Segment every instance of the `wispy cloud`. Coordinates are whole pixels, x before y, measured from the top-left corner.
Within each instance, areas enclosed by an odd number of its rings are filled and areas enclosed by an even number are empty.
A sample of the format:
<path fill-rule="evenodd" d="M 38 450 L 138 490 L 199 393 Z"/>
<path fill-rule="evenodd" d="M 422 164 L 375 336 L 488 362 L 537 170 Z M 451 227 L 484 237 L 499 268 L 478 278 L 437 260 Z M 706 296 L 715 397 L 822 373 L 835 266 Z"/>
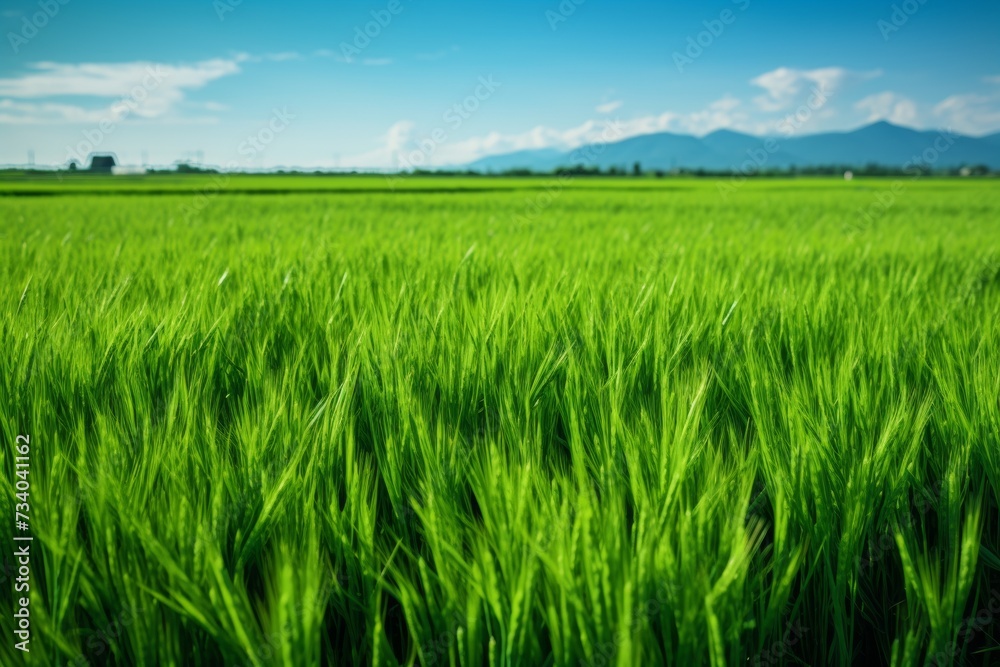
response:
<path fill-rule="evenodd" d="M 0 95 L 19 98 L 36 98 L 52 96 L 74 96 L 117 97 L 128 95 L 132 87 L 140 84 L 152 72 L 163 78 L 160 88 L 176 93 L 188 89 L 200 88 L 211 81 L 240 71 L 240 62 L 246 58 L 238 57 L 233 59 L 212 59 L 189 65 L 175 65 L 145 61 L 122 63 L 96 63 L 68 64 L 49 62 L 40 62 L 29 65 L 30 73 L 17 77 L 0 79 Z"/>
<path fill-rule="evenodd" d="M 384 135 L 378 138 L 379 147 L 371 151 L 361 154 L 348 157 L 342 162 L 349 167 L 372 168 L 391 168 L 398 164 L 400 156 L 406 151 L 412 148 L 415 125 L 411 120 L 401 120 L 393 124 Z"/>
<path fill-rule="evenodd" d="M 57 122 L 70 123 L 95 123 L 107 117 L 107 110 L 103 109 L 93 110 L 74 105 L 54 103 L 41 103 L 16 101 L 11 99 L 1 99 L 0 104 L 0 124 L 33 125 L 49 124 Z"/>
<path fill-rule="evenodd" d="M 26 112 L 27 107 L 10 100 L 41 99 L 55 97 L 77 97 L 108 100 L 135 99 L 139 102 L 134 111 L 139 118 L 158 118 L 168 115 L 182 102 L 189 91 L 199 89 L 217 79 L 238 73 L 247 56 L 240 55 L 227 59 L 214 59 L 181 65 L 141 61 L 122 63 L 86 63 L 76 64 L 40 62 L 29 65 L 29 72 L 20 76 L 0 78 L 0 98 L 8 98 L 6 107 L 16 112 Z M 85 122 L 108 117 L 109 107 L 96 109 L 59 103 L 38 105 L 31 111 L 39 114 L 34 122 Z M 28 119 L 13 120 L 8 113 L 0 122 L 33 122 Z"/>
<path fill-rule="evenodd" d="M 444 49 L 432 52 L 418 53 L 415 57 L 417 60 L 430 61 L 442 59 L 446 57 L 451 53 L 459 51 L 461 47 L 454 45 L 449 49 Z"/>
<path fill-rule="evenodd" d="M 507 133 L 495 132 L 442 144 L 428 162 L 429 166 L 440 166 L 465 164 L 486 156 L 525 150 L 551 148 L 570 150 L 585 144 L 600 141 L 608 123 L 614 122 L 616 140 L 660 132 L 675 132 L 700 136 L 721 129 L 728 129 L 756 135 L 765 135 L 774 131 L 773 117 L 761 114 L 756 104 L 747 106 L 738 98 L 727 95 L 696 111 L 684 113 L 671 111 L 621 120 L 591 119 L 569 128 L 538 126 L 521 133 Z M 950 126 L 969 133 L 983 133 L 1000 128 L 1000 113 L 997 109 L 998 95 L 954 96 L 945 100 L 934 109 L 936 114 L 949 120 Z M 867 112 L 869 120 L 884 120 L 903 125 L 916 126 L 920 118 L 918 105 L 911 99 L 897 93 L 887 91 L 866 97 L 854 104 L 855 110 Z M 839 73 L 812 74 L 804 79 L 813 82 L 828 94 L 849 79 L 861 80 L 877 76 L 876 72 L 858 73 L 843 70 Z M 405 133 L 392 132 L 388 135 L 398 150 L 406 150 L 418 144 L 421 136 L 412 123 L 406 123 Z M 378 159 L 374 162 L 354 161 L 353 166 L 384 168 L 395 166 L 388 158 L 392 152 L 384 148 L 364 156 Z M 824 107 L 812 114 L 818 121 L 836 117 L 836 110 Z M 822 128 L 810 126 L 814 131 Z"/>
<path fill-rule="evenodd" d="M 350 62 L 338 52 L 326 48 L 313 51 L 312 56 L 318 58 L 328 58 L 340 63 L 348 64 Z"/>
<path fill-rule="evenodd" d="M 271 53 L 263 55 L 261 58 L 268 61 L 275 62 L 283 62 L 295 60 L 299 60 L 302 58 L 301 54 L 294 52 L 281 52 L 277 53 Z"/>
<path fill-rule="evenodd" d="M 798 70 L 786 67 L 781 67 L 751 79 L 750 83 L 765 90 L 765 94 L 753 99 L 759 110 L 770 112 L 786 110 L 792 107 L 810 94 L 814 88 L 826 95 L 834 93 L 850 80 L 868 80 L 881 75 L 881 69 L 868 72 L 855 72 L 839 67 L 832 67 L 809 70 Z"/>
<path fill-rule="evenodd" d="M 764 125 L 753 123 L 748 113 L 744 112 L 740 100 L 727 96 L 713 102 L 703 109 L 692 113 L 680 113 L 668 112 L 625 120 L 613 119 L 591 119 L 569 128 L 538 126 L 520 133 L 493 132 L 483 135 L 442 143 L 429 158 L 427 166 L 441 166 L 465 164 L 486 156 L 524 150 L 551 148 L 567 150 L 602 140 L 610 123 L 614 125 L 614 135 L 617 141 L 639 135 L 668 131 L 703 134 L 722 128 L 740 129 L 746 131 L 763 131 Z M 345 166 L 365 168 L 394 168 L 400 164 L 399 155 L 416 148 L 422 136 L 411 121 L 401 121 L 394 124 L 380 139 L 381 147 L 372 151 L 344 159 Z"/>
<path fill-rule="evenodd" d="M 973 135 L 978 135 L 1000 130 L 1000 94 L 981 95 L 977 94 L 952 95 L 936 105 L 933 110 L 934 115 L 942 120 L 952 130 Z"/>
<path fill-rule="evenodd" d="M 131 107 L 91 108 L 74 105 L 46 102 L 42 103 L 17 101 L 3 98 L 0 102 L 0 125 L 31 125 L 78 124 L 95 125 L 104 121 L 117 122 L 125 115 L 124 109 L 128 108 L 131 114 Z M 156 123 L 158 125 L 202 125 L 219 123 L 219 119 L 215 117 L 192 117 L 170 116 L 142 121 L 139 117 L 138 122 Z M 219 110 L 211 108 L 212 103 L 198 106 L 210 110 Z M 138 118 L 138 108 L 135 112 Z"/>
<path fill-rule="evenodd" d="M 346 58 L 341 54 L 329 49 L 320 49 L 312 52 L 312 57 L 332 59 L 337 62 L 345 64 L 351 64 L 358 62 L 365 66 L 385 66 L 390 65 L 395 61 L 390 57 L 375 58 L 370 57 L 359 60 L 361 61 L 350 60 Z"/>
<path fill-rule="evenodd" d="M 1000 84 L 1000 75 L 996 76 L 988 76 L 983 79 L 985 82 L 993 84 Z"/>
<path fill-rule="evenodd" d="M 623 102 L 619 100 L 599 104 L 595 109 L 596 113 L 606 114 L 611 113 L 620 108 L 623 104 Z"/>
<path fill-rule="evenodd" d="M 882 120 L 888 121 L 895 124 L 911 126 L 916 122 L 918 116 L 916 103 L 910 99 L 889 91 L 868 96 L 853 105 L 856 110 L 867 112 L 867 121 L 872 122 Z"/>

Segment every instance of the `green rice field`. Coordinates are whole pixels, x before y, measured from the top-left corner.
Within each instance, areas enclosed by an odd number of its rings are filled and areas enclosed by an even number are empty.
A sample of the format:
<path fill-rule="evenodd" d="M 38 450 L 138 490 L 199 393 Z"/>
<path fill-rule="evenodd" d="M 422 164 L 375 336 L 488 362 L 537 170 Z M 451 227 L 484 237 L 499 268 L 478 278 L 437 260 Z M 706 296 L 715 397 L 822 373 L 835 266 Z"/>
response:
<path fill-rule="evenodd" d="M 563 179 L 262 176 L 0 179 L 0 398 L 3 570 L 0 665 L 422 665 L 976 665 L 1000 663 L 1000 189 L 991 179 Z M 16 479 L 30 481 L 31 652 L 14 650 L 15 543 Z M 30 436 L 30 473 L 18 478 L 16 438 Z"/>

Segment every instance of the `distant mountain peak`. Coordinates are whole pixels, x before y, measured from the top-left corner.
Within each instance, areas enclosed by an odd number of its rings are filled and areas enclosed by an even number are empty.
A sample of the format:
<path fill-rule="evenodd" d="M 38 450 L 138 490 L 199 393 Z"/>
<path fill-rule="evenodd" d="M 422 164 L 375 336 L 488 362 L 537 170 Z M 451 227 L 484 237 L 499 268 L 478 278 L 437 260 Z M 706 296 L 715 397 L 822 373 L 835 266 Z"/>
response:
<path fill-rule="evenodd" d="M 522 168 L 548 172 L 555 167 L 574 164 L 606 170 L 612 167 L 627 168 L 638 162 L 645 170 L 700 169 L 719 171 L 737 171 L 745 168 L 749 157 L 764 156 L 754 161 L 757 169 L 777 169 L 820 166 L 861 167 L 872 164 L 898 168 L 909 163 L 932 147 L 937 132 L 918 130 L 879 120 L 853 130 L 788 137 L 758 137 L 726 128 L 719 129 L 701 137 L 665 132 L 633 136 L 618 142 L 603 144 L 599 150 L 587 151 L 584 146 L 565 153 L 551 149 L 532 150 L 482 158 L 468 166 L 474 169 L 488 171 Z M 999 133 L 979 138 L 956 135 L 946 151 L 941 151 L 933 166 L 937 168 L 951 168 L 968 165 L 987 165 L 992 169 L 1000 169 Z M 765 148 L 766 142 L 777 142 L 777 148 Z M 593 156 L 581 160 L 580 155 Z"/>
<path fill-rule="evenodd" d="M 848 134 L 855 132 L 882 131 L 887 132 L 903 132 L 910 133 L 919 131 L 907 127 L 894 124 L 886 120 L 879 120 L 846 133 Z"/>
<path fill-rule="evenodd" d="M 717 138 L 754 138 L 752 135 L 727 128 L 722 128 L 713 131 L 703 136 L 702 139 Z"/>

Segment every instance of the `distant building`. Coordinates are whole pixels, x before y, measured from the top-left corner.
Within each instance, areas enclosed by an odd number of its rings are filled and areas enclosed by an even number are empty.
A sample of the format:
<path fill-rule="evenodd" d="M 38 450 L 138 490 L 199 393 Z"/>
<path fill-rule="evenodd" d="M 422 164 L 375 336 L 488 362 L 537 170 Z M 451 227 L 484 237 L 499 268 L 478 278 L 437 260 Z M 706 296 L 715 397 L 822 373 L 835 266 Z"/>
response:
<path fill-rule="evenodd" d="M 111 168 L 111 173 L 115 175 L 143 175 L 147 173 L 146 167 L 136 166 L 126 166 L 118 165 Z"/>
<path fill-rule="evenodd" d="M 104 173 L 111 174 L 116 164 L 116 158 L 112 155 L 92 155 L 89 171 L 93 173 Z"/>

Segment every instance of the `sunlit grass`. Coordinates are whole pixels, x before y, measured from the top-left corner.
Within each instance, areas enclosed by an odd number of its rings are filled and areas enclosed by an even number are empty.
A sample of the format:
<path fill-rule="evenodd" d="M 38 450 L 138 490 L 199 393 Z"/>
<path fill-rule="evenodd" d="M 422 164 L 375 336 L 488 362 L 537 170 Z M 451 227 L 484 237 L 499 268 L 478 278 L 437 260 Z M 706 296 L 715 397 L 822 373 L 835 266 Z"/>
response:
<path fill-rule="evenodd" d="M 251 665 L 358 664 L 898 664 L 984 660 L 1000 634 L 1000 335 L 1000 194 L 991 182 L 912 182 L 890 210 L 870 222 L 858 214 L 888 182 L 752 181 L 724 199 L 711 181 L 647 181 L 641 189 L 582 187 L 583 179 L 555 190 L 546 202 L 524 188 L 460 194 L 401 192 L 211 196 L 185 219 L 193 195 L 0 197 L 1 419 L 5 442 L 31 433 L 34 561 L 32 664 Z M 17 665 L 10 615 L 4 615 L 0 662 Z M 15 500 L 9 484 L 1 508 L 11 527 Z M 12 480 L 13 449 L 3 448 L 3 471 Z"/>

